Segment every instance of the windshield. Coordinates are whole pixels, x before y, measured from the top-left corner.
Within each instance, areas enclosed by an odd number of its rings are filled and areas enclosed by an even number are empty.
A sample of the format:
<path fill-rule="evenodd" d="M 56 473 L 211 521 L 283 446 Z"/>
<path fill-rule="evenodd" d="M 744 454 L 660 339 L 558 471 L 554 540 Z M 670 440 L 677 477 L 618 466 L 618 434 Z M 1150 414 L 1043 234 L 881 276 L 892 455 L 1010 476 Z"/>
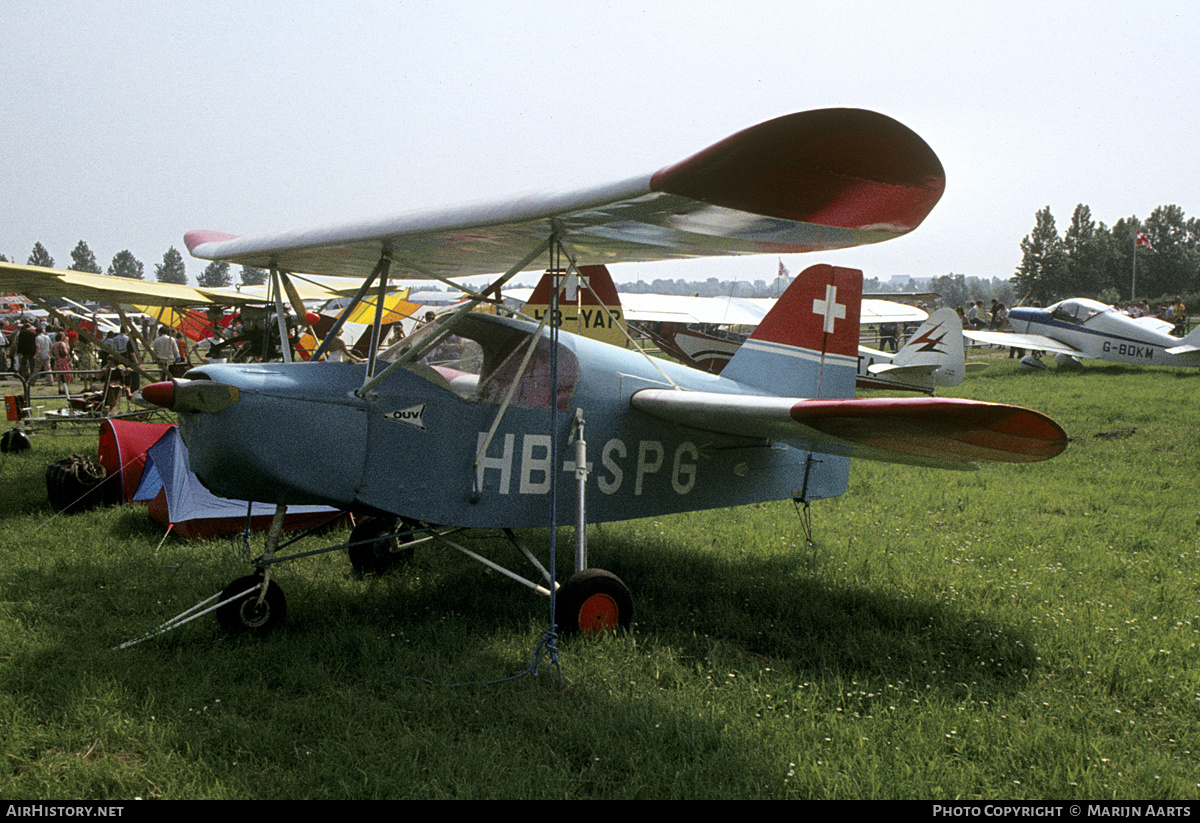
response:
<path fill-rule="evenodd" d="M 1054 319 L 1077 324 L 1082 324 L 1096 315 L 1113 311 L 1113 307 L 1091 300 L 1080 298 L 1078 299 L 1064 300 L 1052 307 L 1051 314 Z"/>
<path fill-rule="evenodd" d="M 529 352 L 533 325 L 514 321 L 505 321 L 486 315 L 469 314 L 454 321 L 454 331 L 421 353 L 417 360 L 451 382 L 456 389 L 469 387 L 468 400 L 499 405 L 512 389 L 509 402 L 516 406 L 530 408 L 549 408 L 553 395 L 560 410 L 569 411 L 578 375 L 578 360 L 567 346 L 558 345 L 557 391 L 551 378 L 553 369 L 550 340 L 543 334 L 537 336 L 534 351 Z M 381 360 L 395 362 L 407 352 L 420 349 L 443 327 L 443 320 L 438 320 L 421 327 L 412 335 L 398 342 L 380 355 Z M 477 380 L 461 380 L 463 374 L 476 376 Z"/>

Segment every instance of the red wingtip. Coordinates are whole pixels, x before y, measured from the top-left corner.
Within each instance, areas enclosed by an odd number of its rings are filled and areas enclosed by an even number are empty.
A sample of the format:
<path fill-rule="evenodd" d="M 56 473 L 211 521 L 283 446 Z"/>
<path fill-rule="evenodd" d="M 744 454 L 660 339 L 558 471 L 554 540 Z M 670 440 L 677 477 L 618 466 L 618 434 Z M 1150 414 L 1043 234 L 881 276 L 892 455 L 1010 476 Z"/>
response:
<path fill-rule="evenodd" d="M 194 253 L 195 249 L 204 244 L 211 242 L 237 239 L 240 236 L 211 230 L 194 230 L 186 233 L 184 239 L 185 244 L 190 253 Z"/>
<path fill-rule="evenodd" d="M 945 180 L 943 167 L 931 148 L 913 131 L 884 115 L 857 109 L 828 109 L 787 115 L 744 130 L 679 163 L 655 172 L 650 188 L 730 208 L 791 220 L 852 229 L 906 232 L 918 226 L 942 196 Z"/>
<path fill-rule="evenodd" d="M 171 381 L 164 381 L 151 384 L 144 387 L 141 391 L 143 399 L 147 402 L 168 409 L 172 409 L 175 401 L 175 384 Z"/>

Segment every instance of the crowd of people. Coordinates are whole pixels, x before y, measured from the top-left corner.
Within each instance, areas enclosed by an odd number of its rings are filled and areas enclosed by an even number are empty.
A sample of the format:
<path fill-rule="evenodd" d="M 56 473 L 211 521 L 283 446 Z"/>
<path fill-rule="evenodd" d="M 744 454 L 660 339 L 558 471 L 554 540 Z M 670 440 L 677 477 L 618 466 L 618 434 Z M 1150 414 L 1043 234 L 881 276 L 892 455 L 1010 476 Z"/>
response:
<path fill-rule="evenodd" d="M 1127 301 L 1120 310 L 1125 314 L 1133 318 L 1146 317 L 1155 317 L 1166 322 L 1170 323 L 1176 327 L 1177 333 L 1181 333 L 1186 322 L 1187 314 L 1186 306 L 1178 294 L 1172 302 L 1152 304 L 1145 300 L 1139 302 Z"/>
<path fill-rule="evenodd" d="M 0 372 L 13 371 L 19 373 L 27 382 L 37 377 L 49 385 L 57 382 L 62 394 L 73 379 L 76 361 L 74 354 L 79 338 L 74 330 L 23 320 L 7 334 L 0 328 Z"/>
<path fill-rule="evenodd" d="M 58 326 L 51 321 L 39 321 L 25 318 L 6 331 L 0 326 L 0 373 L 15 372 L 29 385 L 57 385 L 59 394 L 71 394 L 74 387 L 79 394 L 97 393 L 97 405 L 102 405 L 107 413 L 116 412 L 122 398 L 129 399 L 141 386 L 141 373 L 154 366 L 167 379 L 174 364 L 188 362 L 190 354 L 186 338 L 181 331 L 161 325 L 149 348 L 152 362 L 147 362 L 138 341 L 148 337 L 140 327 L 137 334 L 127 325 L 106 335 L 99 347 L 72 328 Z"/>
<path fill-rule="evenodd" d="M 990 308 L 984 309 L 984 300 L 970 300 L 966 308 L 961 306 L 956 308 L 965 329 L 1002 331 L 1007 327 L 1008 317 L 1008 310 L 1006 305 L 992 298 Z"/>

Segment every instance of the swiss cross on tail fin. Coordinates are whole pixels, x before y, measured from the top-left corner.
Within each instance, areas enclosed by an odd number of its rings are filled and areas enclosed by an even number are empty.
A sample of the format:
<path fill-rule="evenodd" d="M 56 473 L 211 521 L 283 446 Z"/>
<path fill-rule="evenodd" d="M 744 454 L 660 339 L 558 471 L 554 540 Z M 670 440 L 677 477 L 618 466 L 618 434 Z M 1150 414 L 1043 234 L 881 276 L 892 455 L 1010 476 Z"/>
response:
<path fill-rule="evenodd" d="M 559 288 L 557 325 L 565 331 L 597 339 L 614 345 L 625 346 L 627 339 L 624 331 L 625 323 L 619 297 L 607 268 L 602 265 L 580 265 L 577 272 L 546 271 L 535 288 L 523 310 L 528 315 L 539 320 L 549 308 L 554 287 Z"/>
<path fill-rule="evenodd" d="M 722 376 L 785 397 L 853 397 L 856 372 L 862 286 L 862 271 L 826 265 L 815 265 L 801 272 L 724 370 Z"/>

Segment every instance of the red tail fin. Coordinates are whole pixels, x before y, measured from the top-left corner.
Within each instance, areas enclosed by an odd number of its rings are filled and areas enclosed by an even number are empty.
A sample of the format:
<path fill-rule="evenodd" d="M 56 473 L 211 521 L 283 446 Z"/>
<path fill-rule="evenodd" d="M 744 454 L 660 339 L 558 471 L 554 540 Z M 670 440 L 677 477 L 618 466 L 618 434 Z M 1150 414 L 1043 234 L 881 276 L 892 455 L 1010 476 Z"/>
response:
<path fill-rule="evenodd" d="M 801 272 L 724 370 L 722 376 L 781 396 L 794 397 L 853 397 L 856 372 L 862 286 L 862 271 L 826 265 L 815 265 Z"/>
<path fill-rule="evenodd" d="M 546 271 L 537 285 L 524 308 L 525 313 L 539 320 L 549 308 L 554 286 L 558 287 L 559 316 L 554 322 L 563 330 L 624 347 L 627 341 L 624 318 L 616 288 L 605 265 L 585 265 L 578 267 L 578 272 Z"/>

